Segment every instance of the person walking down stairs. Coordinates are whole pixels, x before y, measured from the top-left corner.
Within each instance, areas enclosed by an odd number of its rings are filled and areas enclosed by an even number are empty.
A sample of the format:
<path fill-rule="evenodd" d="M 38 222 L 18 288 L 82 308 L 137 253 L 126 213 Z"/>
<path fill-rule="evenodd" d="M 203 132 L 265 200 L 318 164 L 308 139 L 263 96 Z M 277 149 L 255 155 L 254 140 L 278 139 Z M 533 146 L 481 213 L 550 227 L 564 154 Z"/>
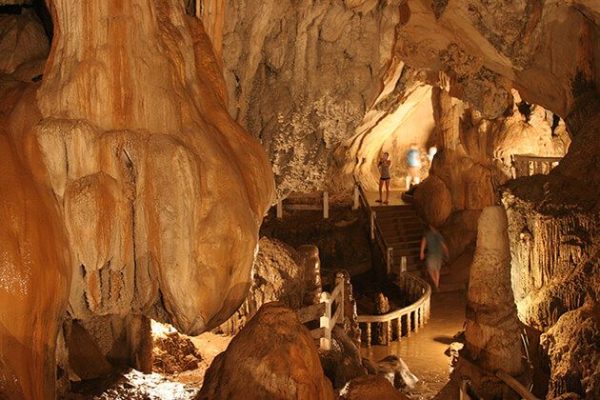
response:
<path fill-rule="evenodd" d="M 423 237 L 421 241 L 420 254 L 420 260 L 425 260 L 425 264 L 428 272 L 432 280 L 436 290 L 439 289 L 440 272 L 443 259 L 449 257 L 449 251 L 440 232 L 436 230 L 433 226 L 429 225 L 428 229 Z"/>

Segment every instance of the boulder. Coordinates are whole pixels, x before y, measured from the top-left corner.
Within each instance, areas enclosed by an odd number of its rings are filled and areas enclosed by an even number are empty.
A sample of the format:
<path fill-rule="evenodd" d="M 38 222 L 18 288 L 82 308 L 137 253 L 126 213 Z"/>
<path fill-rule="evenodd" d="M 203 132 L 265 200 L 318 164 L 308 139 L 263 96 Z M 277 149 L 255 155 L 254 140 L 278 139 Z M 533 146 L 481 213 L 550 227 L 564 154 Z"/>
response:
<path fill-rule="evenodd" d="M 369 375 L 367 376 L 359 377 L 351 381 L 347 387 L 340 392 L 340 400 L 408 400 L 408 398 L 397 390 L 387 379 L 381 376 L 373 375 Z"/>
<path fill-rule="evenodd" d="M 430 176 L 416 188 L 414 198 L 415 204 L 421 215 L 426 222 L 437 227 L 443 225 L 450 215 L 452 211 L 452 199 L 450 191 L 444 182 L 439 178 L 435 176 Z"/>
<path fill-rule="evenodd" d="M 315 282 L 315 269 L 319 266 L 315 261 L 315 252 L 311 252 L 312 257 L 307 256 L 305 249 L 302 255 L 296 252 L 293 248 L 278 240 L 264 237 L 259 240 L 259 250 L 253 268 L 253 282 L 247 298 L 233 316 L 218 328 L 222 332 L 229 335 L 236 335 L 264 303 L 279 301 L 284 305 L 296 310 L 302 306 L 305 293 L 305 268 L 309 268 L 309 273 Z M 316 251 L 316 259 L 318 262 L 318 250 Z M 297 264 L 297 260 L 303 264 Z M 319 276 L 320 283 L 320 270 Z"/>
<path fill-rule="evenodd" d="M 409 369 L 405 362 L 400 358 L 395 355 L 390 355 L 381 360 L 377 364 L 377 374 L 386 378 L 396 389 L 413 389 L 416 384 L 419 380 Z"/>
<path fill-rule="evenodd" d="M 320 353 L 321 363 L 326 375 L 332 382 L 335 389 L 338 390 L 342 388 L 351 380 L 360 376 L 366 375 L 367 371 L 363 364 L 359 348 L 341 327 L 337 326 L 332 330 L 332 350 Z"/>
<path fill-rule="evenodd" d="M 334 395 L 331 383 L 324 375 L 317 349 L 309 331 L 300 323 L 295 312 L 276 302 L 264 305 L 232 341 L 225 352 L 221 353 L 213 362 L 205 375 L 204 384 L 198 398 L 200 400 L 242 399 L 247 400 L 334 400 Z"/>

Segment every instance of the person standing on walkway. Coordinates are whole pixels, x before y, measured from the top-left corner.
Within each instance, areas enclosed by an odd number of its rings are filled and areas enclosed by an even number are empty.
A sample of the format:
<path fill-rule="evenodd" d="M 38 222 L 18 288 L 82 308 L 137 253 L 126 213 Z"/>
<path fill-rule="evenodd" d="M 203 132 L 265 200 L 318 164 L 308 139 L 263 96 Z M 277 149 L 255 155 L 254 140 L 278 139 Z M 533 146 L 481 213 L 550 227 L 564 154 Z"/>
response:
<path fill-rule="evenodd" d="M 379 199 L 375 201 L 382 203 L 382 189 L 385 184 L 386 191 L 386 197 L 384 202 L 383 200 L 383 204 L 388 204 L 389 198 L 389 185 L 391 177 L 390 174 L 390 168 L 391 162 L 389 159 L 389 152 L 384 152 L 378 163 L 378 168 L 380 173 L 379 188 Z"/>
<path fill-rule="evenodd" d="M 449 252 L 441 233 L 430 224 L 428 229 L 421 241 L 420 252 L 420 259 L 425 261 L 426 268 L 432 280 L 436 290 L 439 288 L 440 272 L 444 257 L 449 258 Z"/>
<path fill-rule="evenodd" d="M 412 143 L 407 153 L 407 159 L 406 159 L 408 170 L 406 178 L 406 190 L 409 190 L 413 184 L 417 185 L 421 181 L 419 176 L 421 165 L 421 153 L 417 147 L 416 143 Z"/>

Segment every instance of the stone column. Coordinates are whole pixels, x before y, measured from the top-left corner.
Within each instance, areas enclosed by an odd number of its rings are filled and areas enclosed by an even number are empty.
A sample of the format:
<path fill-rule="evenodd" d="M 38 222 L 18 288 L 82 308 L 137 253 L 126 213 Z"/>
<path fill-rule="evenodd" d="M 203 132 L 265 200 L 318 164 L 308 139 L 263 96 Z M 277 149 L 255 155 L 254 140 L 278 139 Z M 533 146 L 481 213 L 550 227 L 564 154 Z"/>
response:
<path fill-rule="evenodd" d="M 521 348 L 517 315 L 511 284 L 510 271 L 510 256 L 506 213 L 502 207 L 494 206 L 483 209 L 479 220 L 477 245 L 473 263 L 471 267 L 468 295 L 466 328 L 465 332 L 467 353 L 470 358 L 486 371 L 494 372 L 501 370 L 513 376 L 522 373 Z"/>
<path fill-rule="evenodd" d="M 316 304 L 320 301 L 320 295 L 322 291 L 321 275 L 320 270 L 320 260 L 318 247 L 311 245 L 304 245 L 297 248 L 298 258 L 297 262 L 304 270 L 304 298 L 303 302 L 305 306 L 309 305 Z"/>

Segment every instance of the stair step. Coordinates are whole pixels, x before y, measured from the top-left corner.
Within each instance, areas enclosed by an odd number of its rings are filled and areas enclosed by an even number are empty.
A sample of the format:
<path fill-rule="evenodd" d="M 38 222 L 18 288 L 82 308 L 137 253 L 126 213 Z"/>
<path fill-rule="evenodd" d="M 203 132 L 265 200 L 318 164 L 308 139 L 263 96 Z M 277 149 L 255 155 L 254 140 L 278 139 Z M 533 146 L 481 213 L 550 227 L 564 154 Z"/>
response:
<path fill-rule="evenodd" d="M 400 231 L 414 233 L 420 232 L 420 233 L 424 232 L 424 228 L 420 225 L 414 224 L 399 224 L 390 223 L 386 224 L 379 224 L 379 227 L 382 232 L 389 231 Z"/>
<path fill-rule="evenodd" d="M 423 235 L 420 233 L 406 234 L 399 232 L 389 232 L 383 234 L 386 240 L 386 241 L 403 242 L 416 242 L 416 241 L 420 242 Z"/>
<path fill-rule="evenodd" d="M 389 247 L 393 247 L 395 249 L 416 248 L 420 248 L 420 240 L 416 241 L 411 241 L 391 240 L 387 240 L 387 237 L 386 239 L 386 243 Z"/>

